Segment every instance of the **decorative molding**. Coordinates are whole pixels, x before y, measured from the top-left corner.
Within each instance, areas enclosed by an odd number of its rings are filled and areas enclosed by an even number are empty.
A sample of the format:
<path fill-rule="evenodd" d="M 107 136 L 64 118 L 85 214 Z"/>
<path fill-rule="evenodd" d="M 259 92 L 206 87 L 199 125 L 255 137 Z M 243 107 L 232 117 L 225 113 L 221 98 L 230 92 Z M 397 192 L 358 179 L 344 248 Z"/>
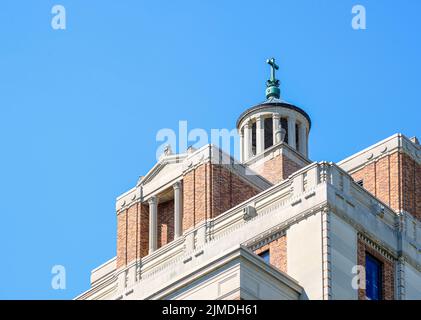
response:
<path fill-rule="evenodd" d="M 377 240 L 375 240 L 366 234 L 362 232 L 358 232 L 358 238 L 362 241 L 367 245 L 374 249 L 378 252 L 384 257 L 388 259 L 388 260 L 392 262 L 396 262 L 398 258 L 396 254 L 391 250 L 383 245 Z"/>
<path fill-rule="evenodd" d="M 365 167 L 385 156 L 393 154 L 395 152 L 401 152 L 405 153 L 417 161 L 418 164 L 421 164 L 421 146 L 416 144 L 402 134 L 398 133 L 379 142 L 339 162 L 338 165 L 348 172 L 352 173 Z"/>
<path fill-rule="evenodd" d="M 278 113 L 282 117 L 288 117 L 292 113 L 296 114 L 303 122 L 303 120 L 307 121 L 309 130 L 311 127 L 311 119 L 305 111 L 298 107 L 280 100 L 272 98 L 271 99 L 250 108 L 244 111 L 239 117 L 237 121 L 236 126 L 240 130 L 242 126 L 241 123 L 247 122 L 257 114 L 260 113 L 269 114 Z"/>
<path fill-rule="evenodd" d="M 399 300 L 405 300 L 406 296 L 406 292 L 405 273 L 405 258 L 401 256 L 398 260 L 397 265 L 397 282 L 396 280 L 397 286 L 397 296 Z"/>
<path fill-rule="evenodd" d="M 255 251 L 268 244 L 286 235 L 286 230 L 284 229 L 280 229 L 280 227 L 276 228 L 274 229 L 276 230 L 271 230 L 264 234 L 260 235 L 251 241 L 248 242 L 244 245 L 252 251 Z"/>
<path fill-rule="evenodd" d="M 322 271 L 323 293 L 323 300 L 330 300 L 332 297 L 332 275 L 331 258 L 330 223 L 330 208 L 328 204 L 321 209 L 322 215 L 321 214 L 322 238 Z"/>

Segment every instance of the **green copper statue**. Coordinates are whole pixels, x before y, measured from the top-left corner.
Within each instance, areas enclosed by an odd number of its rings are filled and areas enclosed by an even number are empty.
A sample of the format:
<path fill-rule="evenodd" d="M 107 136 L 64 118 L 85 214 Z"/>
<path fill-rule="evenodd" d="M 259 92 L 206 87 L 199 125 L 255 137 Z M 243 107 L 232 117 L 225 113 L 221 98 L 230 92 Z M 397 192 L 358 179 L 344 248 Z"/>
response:
<path fill-rule="evenodd" d="M 266 98 L 268 99 L 272 97 L 278 99 L 280 98 L 279 80 L 277 80 L 275 75 L 275 71 L 279 69 L 279 67 L 275 62 L 275 60 L 276 59 L 272 58 L 267 60 L 267 65 L 268 63 L 271 67 L 271 75 L 270 80 L 267 81 L 266 86 L 267 86 L 266 91 Z"/>

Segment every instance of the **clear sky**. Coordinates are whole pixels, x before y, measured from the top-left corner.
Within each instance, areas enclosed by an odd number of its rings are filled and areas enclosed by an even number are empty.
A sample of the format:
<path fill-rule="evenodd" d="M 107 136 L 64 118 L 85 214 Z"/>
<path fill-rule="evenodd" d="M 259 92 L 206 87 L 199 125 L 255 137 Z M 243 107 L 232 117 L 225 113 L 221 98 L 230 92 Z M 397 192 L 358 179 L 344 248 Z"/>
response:
<path fill-rule="evenodd" d="M 116 255 L 115 197 L 136 185 L 137 177 L 145 174 L 154 165 L 156 148 L 162 143 L 156 141 L 156 133 L 162 128 L 178 128 L 178 120 L 187 120 L 189 129 L 234 128 L 238 116 L 244 109 L 264 100 L 265 81 L 270 75 L 265 59 L 272 56 L 277 57 L 283 99 L 300 106 L 310 114 L 313 126 L 310 135 L 310 156 L 312 160 L 338 161 L 399 131 L 408 136 L 421 135 L 420 117 L 421 31 L 421 1 L 417 0 L 278 0 L 274 1 L 236 0 L 153 0 L 148 1 L 130 0 L 54 0 L 2 0 L 0 7 L 0 252 L 0 299 L 69 299 L 89 288 L 90 270 Z M 363 4 L 367 12 L 367 30 L 357 30 L 351 28 L 352 6 Z M 57 3 L 66 8 L 66 30 L 53 30 L 51 9 Z M 51 285 L 53 265 L 63 265 L 66 269 L 66 290 L 54 290 Z"/>

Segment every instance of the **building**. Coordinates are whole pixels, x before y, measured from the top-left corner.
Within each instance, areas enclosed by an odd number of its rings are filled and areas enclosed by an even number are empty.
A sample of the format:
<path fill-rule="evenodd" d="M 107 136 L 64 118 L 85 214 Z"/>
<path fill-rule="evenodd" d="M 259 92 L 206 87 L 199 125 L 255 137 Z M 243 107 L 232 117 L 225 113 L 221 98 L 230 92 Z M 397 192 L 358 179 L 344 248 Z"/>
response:
<path fill-rule="evenodd" d="M 280 99 L 279 81 L 275 77 L 276 63 L 271 58 L 271 78 L 267 81 L 266 101 L 250 108 L 241 114 L 237 122 L 241 148 L 241 160 L 237 161 L 213 145 L 208 145 L 196 150 L 191 148 L 184 154 L 173 154 L 168 149 L 149 172 L 131 189 L 116 199 L 117 251 L 115 257 L 92 271 L 90 289 L 75 299 L 421 299 L 421 146 L 416 138 L 409 139 L 401 134 L 396 134 L 338 163 L 310 161 L 308 153 L 308 138 L 312 122 L 305 111 Z"/>

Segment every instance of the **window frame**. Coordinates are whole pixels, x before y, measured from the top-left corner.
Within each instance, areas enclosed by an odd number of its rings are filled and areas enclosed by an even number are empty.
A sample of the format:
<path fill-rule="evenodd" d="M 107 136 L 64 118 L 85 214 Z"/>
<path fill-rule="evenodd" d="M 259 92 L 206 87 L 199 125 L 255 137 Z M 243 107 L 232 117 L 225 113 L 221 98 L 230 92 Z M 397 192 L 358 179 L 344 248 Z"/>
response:
<path fill-rule="evenodd" d="M 383 262 L 368 252 L 366 252 L 365 255 L 365 266 L 366 276 L 365 283 L 366 287 L 365 291 L 365 295 L 368 300 L 382 300 L 383 298 L 383 285 L 384 287 L 383 279 L 384 269 Z M 376 266 L 377 268 L 377 280 L 376 278 L 377 284 L 377 299 L 369 296 L 367 293 L 370 292 L 370 296 L 373 289 L 369 291 L 369 286 L 371 287 L 375 285 L 369 281 L 372 279 L 369 276 L 369 270 L 373 270 L 367 266 Z"/>

